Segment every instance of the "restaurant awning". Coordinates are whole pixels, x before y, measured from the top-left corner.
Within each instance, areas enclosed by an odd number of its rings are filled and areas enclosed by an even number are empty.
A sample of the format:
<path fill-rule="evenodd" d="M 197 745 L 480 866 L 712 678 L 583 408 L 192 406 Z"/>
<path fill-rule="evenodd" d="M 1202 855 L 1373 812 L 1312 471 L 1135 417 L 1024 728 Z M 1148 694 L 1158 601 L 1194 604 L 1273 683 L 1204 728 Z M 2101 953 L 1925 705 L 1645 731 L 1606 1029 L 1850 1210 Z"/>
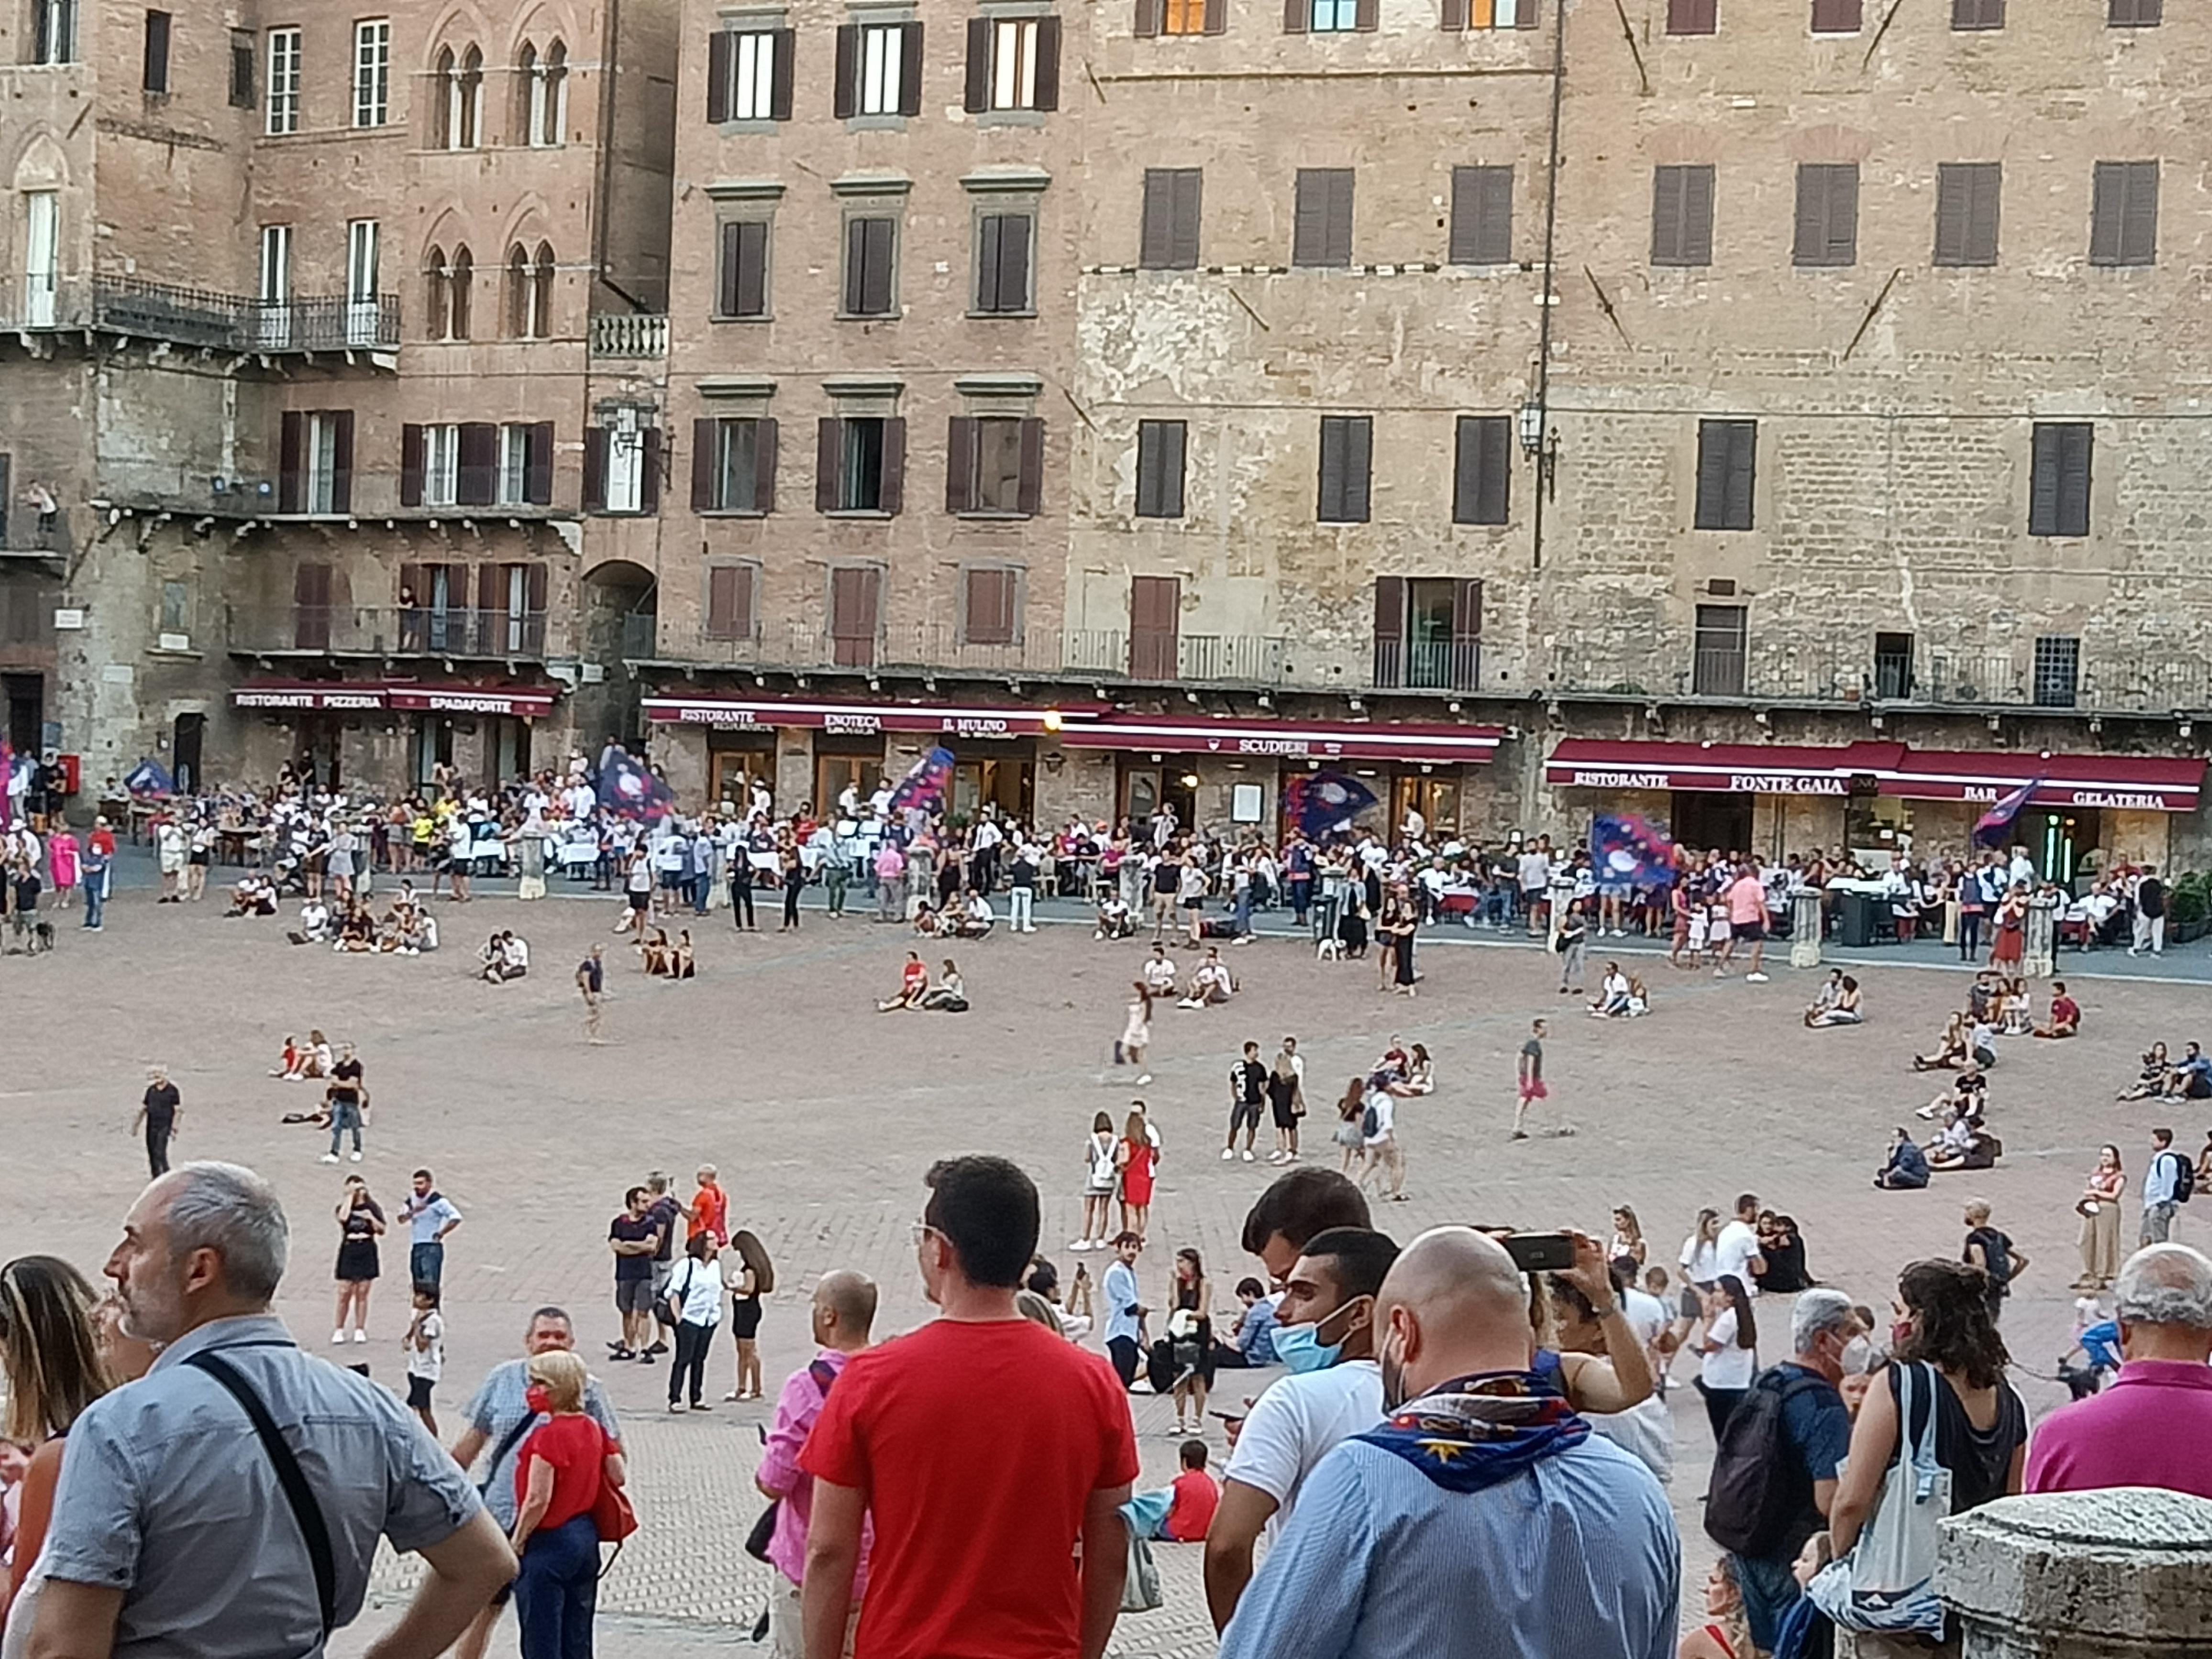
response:
<path fill-rule="evenodd" d="M 1880 780 L 1881 793 L 1900 798 L 1993 802 L 2032 780 L 2043 780 L 2030 799 L 2030 805 L 2186 812 L 2197 807 L 2207 764 L 2199 757 L 2014 752 L 1908 751 Z"/>
<path fill-rule="evenodd" d="M 541 718 L 551 713 L 558 695 L 558 688 L 498 685 L 431 684 L 417 682 L 385 683 L 311 682 L 247 684 L 234 689 L 233 705 L 242 708 L 356 711 L 405 710 Z"/>
<path fill-rule="evenodd" d="M 1103 714 L 1103 706 L 986 707 L 791 701 L 773 698 L 733 699 L 703 697 L 647 697 L 642 703 L 649 721 L 732 728 L 808 727 L 835 733 L 871 735 L 881 732 L 917 732 L 957 738 L 1018 738 L 1073 728 Z"/>
<path fill-rule="evenodd" d="M 1412 763 L 1477 763 L 1491 762 L 1504 733 L 1497 726 L 1295 720 L 1244 721 L 1226 720 L 1151 718 L 1122 714 L 1061 732 L 1061 742 L 1067 747 L 1323 760 L 1370 759 Z"/>
<path fill-rule="evenodd" d="M 1559 743 L 1546 763 L 1546 783 L 1557 787 L 1623 790 L 1673 790 L 1782 794 L 1847 795 L 1854 777 L 1878 777 L 1893 768 L 1903 751 L 1902 744 L 1867 742 L 1829 746 L 1566 739 Z"/>

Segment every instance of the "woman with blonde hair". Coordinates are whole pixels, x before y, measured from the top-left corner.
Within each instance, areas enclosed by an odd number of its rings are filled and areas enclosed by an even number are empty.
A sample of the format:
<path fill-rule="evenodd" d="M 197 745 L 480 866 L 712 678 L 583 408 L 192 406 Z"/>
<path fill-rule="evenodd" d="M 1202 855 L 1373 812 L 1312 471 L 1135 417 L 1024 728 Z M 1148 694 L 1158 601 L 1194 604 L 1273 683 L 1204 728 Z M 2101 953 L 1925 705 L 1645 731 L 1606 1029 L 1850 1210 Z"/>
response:
<path fill-rule="evenodd" d="M 1121 1231 L 1137 1234 L 1141 1240 L 1146 1236 L 1153 1194 L 1156 1153 L 1151 1141 L 1143 1112 L 1133 1109 L 1127 1115 L 1115 1155 L 1121 1182 Z"/>
<path fill-rule="evenodd" d="M 0 1430 L 9 1439 L 35 1448 L 22 1479 L 12 1562 L 0 1595 L 0 1618 L 18 1637 L 1 1650 L 11 1655 L 26 1650 L 41 1572 L 38 1571 L 64 1449 L 64 1437 L 83 1410 L 114 1386 L 97 1334 L 93 1289 L 74 1267 L 55 1256 L 34 1255 L 15 1259 L 0 1268 L 0 1367 L 7 1385 L 6 1415 Z"/>
<path fill-rule="evenodd" d="M 516 1516 L 510 1540 L 521 1565 L 514 1586 L 523 1659 L 562 1659 L 589 1652 L 600 1563 L 592 1511 L 603 1486 L 621 1487 L 627 1482 L 624 1459 L 604 1430 L 582 1407 L 588 1376 L 583 1362 L 573 1351 L 551 1350 L 526 1358 L 525 1403 L 545 1419 L 525 1437 L 514 1458 Z"/>
<path fill-rule="evenodd" d="M 1632 1259 L 1639 1270 L 1647 1264 L 1648 1247 L 1634 1209 L 1626 1204 L 1614 1206 L 1612 1215 L 1613 1231 L 1607 1251 L 1608 1261 Z"/>

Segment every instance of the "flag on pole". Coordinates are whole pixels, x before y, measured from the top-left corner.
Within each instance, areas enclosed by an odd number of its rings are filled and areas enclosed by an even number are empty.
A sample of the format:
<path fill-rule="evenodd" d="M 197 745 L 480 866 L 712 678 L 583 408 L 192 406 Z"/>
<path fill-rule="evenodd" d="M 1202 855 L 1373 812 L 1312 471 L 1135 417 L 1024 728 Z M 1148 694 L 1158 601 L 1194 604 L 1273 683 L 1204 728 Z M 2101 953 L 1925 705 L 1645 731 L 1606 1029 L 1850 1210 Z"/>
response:
<path fill-rule="evenodd" d="M 174 793 L 173 779 L 160 763 L 149 758 L 143 758 L 124 780 L 125 790 L 134 797 L 154 796 L 167 796 Z"/>
<path fill-rule="evenodd" d="M 929 749 L 894 789 L 888 800 L 887 810 L 892 817 L 912 811 L 925 813 L 940 799 L 951 778 L 956 760 L 951 750 L 940 745 Z"/>
<path fill-rule="evenodd" d="M 1625 893 L 1636 888 L 1670 884 L 1676 869 L 1674 847 L 1662 832 L 1637 815 L 1599 815 L 1593 819 L 1590 835 L 1590 854 L 1599 887 L 1609 892 Z"/>
<path fill-rule="evenodd" d="M 619 745 L 611 745 L 602 757 L 598 796 L 600 805 L 617 816 L 640 819 L 659 817 L 665 812 L 673 797 L 665 781 L 641 764 Z"/>
<path fill-rule="evenodd" d="M 1974 825 L 1972 839 L 1978 845 L 1996 847 L 2003 841 L 2023 807 L 2044 782 L 2044 776 L 2039 775 L 1992 804 Z"/>
<path fill-rule="evenodd" d="M 1336 772 L 1323 772 L 1294 778 L 1285 787 L 1285 811 L 1307 836 L 1316 839 L 1348 827 L 1360 812 L 1376 804 L 1376 796 L 1357 779 Z"/>

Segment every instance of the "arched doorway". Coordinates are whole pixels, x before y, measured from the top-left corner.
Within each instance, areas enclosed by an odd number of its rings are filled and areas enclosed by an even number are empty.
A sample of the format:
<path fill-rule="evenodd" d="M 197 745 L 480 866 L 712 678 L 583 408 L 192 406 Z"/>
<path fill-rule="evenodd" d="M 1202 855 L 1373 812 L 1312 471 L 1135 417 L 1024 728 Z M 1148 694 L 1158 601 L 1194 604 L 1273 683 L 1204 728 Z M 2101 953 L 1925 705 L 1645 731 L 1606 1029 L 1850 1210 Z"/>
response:
<path fill-rule="evenodd" d="M 576 696 L 579 743 L 591 755 L 610 736 L 635 748 L 642 739 L 640 684 L 632 663 L 657 655 L 657 585 L 653 572 L 629 561 L 610 560 L 587 571 L 583 579 L 583 659 L 586 672 Z"/>

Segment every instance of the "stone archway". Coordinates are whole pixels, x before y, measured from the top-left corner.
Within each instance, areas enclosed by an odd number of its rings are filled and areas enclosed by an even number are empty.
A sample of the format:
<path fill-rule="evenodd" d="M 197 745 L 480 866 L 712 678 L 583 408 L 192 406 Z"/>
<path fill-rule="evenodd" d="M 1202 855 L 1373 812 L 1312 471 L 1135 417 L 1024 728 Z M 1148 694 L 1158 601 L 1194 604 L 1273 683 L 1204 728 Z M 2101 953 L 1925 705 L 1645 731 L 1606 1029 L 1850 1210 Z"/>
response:
<path fill-rule="evenodd" d="M 576 695 L 579 739 L 589 753 L 594 753 L 608 736 L 637 748 L 643 739 L 640 681 L 632 663 L 656 655 L 657 581 L 652 571 L 629 561 L 611 560 L 586 571 L 582 581 L 582 659 L 586 672 Z"/>

